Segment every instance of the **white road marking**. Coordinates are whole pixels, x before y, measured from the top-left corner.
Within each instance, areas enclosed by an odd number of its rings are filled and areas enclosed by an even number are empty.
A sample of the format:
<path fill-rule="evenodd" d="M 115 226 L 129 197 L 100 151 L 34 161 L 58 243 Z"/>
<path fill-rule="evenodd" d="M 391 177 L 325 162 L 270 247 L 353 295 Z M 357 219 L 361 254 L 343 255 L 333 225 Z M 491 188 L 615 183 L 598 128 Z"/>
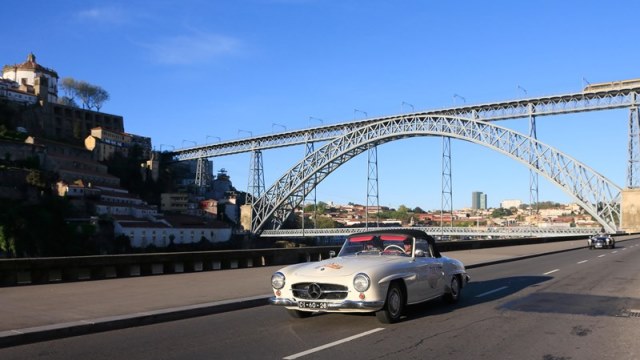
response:
<path fill-rule="evenodd" d="M 548 275 L 556 272 L 560 270 L 559 269 L 555 269 L 553 270 L 545 273 L 542 275 Z"/>
<path fill-rule="evenodd" d="M 383 328 L 378 328 L 359 334 L 337 341 L 320 346 L 309 350 L 288 356 L 283 358 L 284 360 L 294 359 L 311 354 L 312 353 L 320 351 L 340 344 L 351 341 L 356 339 L 385 329 Z"/>
<path fill-rule="evenodd" d="M 498 288 L 481 294 L 474 296 L 477 298 L 485 296 L 502 290 L 507 288 L 507 286 L 505 286 Z"/>
<path fill-rule="evenodd" d="M 597 256 L 600 258 L 601 258 L 607 255 L 605 254 Z"/>
<path fill-rule="evenodd" d="M 584 260 L 579 262 L 576 264 L 580 264 L 588 262 L 588 260 Z"/>
<path fill-rule="evenodd" d="M 614 254 L 618 252 L 617 249 L 616 251 L 612 251 L 612 254 Z"/>

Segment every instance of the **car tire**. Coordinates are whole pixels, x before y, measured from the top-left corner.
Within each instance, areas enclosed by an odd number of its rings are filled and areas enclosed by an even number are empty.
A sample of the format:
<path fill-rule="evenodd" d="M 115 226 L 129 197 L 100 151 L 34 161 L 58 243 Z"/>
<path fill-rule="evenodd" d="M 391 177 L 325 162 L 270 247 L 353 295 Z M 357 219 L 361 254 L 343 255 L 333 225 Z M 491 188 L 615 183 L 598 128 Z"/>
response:
<path fill-rule="evenodd" d="M 287 313 L 292 317 L 297 319 L 306 318 L 310 317 L 312 314 L 312 312 L 309 312 L 291 309 L 287 309 Z"/>
<path fill-rule="evenodd" d="M 384 305 L 382 309 L 376 312 L 376 316 L 379 321 L 386 324 L 389 324 L 397 322 L 403 314 L 405 305 L 405 295 L 403 290 L 399 283 L 393 281 L 389 287 Z"/>
<path fill-rule="evenodd" d="M 446 302 L 452 304 L 457 303 L 460 297 L 461 291 L 461 286 L 460 277 L 458 276 L 453 276 L 451 280 L 450 287 L 450 291 L 446 293 L 445 293 L 443 297 Z"/>

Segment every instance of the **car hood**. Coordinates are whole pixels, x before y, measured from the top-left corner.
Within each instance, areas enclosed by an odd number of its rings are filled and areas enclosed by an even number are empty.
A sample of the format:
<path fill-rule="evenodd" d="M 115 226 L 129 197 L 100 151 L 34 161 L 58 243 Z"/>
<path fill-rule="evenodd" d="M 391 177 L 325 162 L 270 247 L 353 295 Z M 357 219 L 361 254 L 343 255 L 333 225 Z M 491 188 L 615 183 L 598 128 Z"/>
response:
<path fill-rule="evenodd" d="M 299 277 L 326 277 L 347 276 L 355 274 L 359 272 L 367 272 L 368 269 L 375 268 L 389 264 L 398 263 L 407 263 L 411 261 L 411 258 L 402 256 L 391 256 L 363 255 L 357 256 L 338 257 L 317 262 L 307 263 L 296 268 L 292 275 Z"/>

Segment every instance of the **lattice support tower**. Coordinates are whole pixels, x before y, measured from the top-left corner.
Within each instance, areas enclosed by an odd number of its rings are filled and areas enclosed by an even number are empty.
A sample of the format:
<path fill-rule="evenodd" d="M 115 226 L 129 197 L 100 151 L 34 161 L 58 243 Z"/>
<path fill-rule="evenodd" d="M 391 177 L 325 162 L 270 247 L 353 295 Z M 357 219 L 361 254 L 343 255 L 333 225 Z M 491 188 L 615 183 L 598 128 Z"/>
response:
<path fill-rule="evenodd" d="M 317 198 L 316 189 L 317 183 L 315 180 L 313 183 L 313 189 L 307 191 L 306 188 L 304 194 L 310 194 L 313 201 L 313 220 L 314 228 L 317 228 Z M 314 142 L 310 139 L 306 144 L 305 157 L 314 152 L 315 150 Z M 307 197 L 306 196 L 302 206 L 302 229 L 304 229 L 305 225 L 304 210 L 306 202 Z M 317 175 L 313 174 L 314 179 L 317 179 Z M 305 186 L 309 186 L 306 184 L 305 182 Z"/>
<path fill-rule="evenodd" d="M 369 143 L 368 152 L 368 165 L 367 188 L 367 198 L 365 212 L 366 229 L 369 225 L 369 207 L 375 204 L 376 208 L 376 227 L 379 227 L 379 214 L 380 210 L 379 201 L 378 167 L 377 154 L 377 146 Z"/>
<path fill-rule="evenodd" d="M 248 193 L 251 195 L 247 197 L 247 204 L 251 204 L 265 192 L 264 174 L 262 154 L 261 150 L 256 150 L 251 154 L 250 167 L 249 177 L 248 184 Z"/>
<path fill-rule="evenodd" d="M 444 212 L 449 210 L 451 219 L 451 226 L 453 226 L 453 216 L 452 193 L 452 185 L 451 162 L 451 138 L 443 135 L 442 140 L 443 149 L 442 147 L 442 178 L 441 209 L 441 219 L 440 223 L 441 229 L 444 225 Z"/>
<path fill-rule="evenodd" d="M 529 191 L 530 197 L 529 204 L 531 213 L 534 213 L 534 203 L 536 215 L 539 211 L 539 200 L 538 173 L 533 169 L 529 169 Z M 537 141 L 536 118 L 534 112 L 534 107 L 532 103 L 528 103 L 529 115 L 529 137 Z M 530 149 L 530 162 L 537 170 L 538 166 L 538 161 L 534 157 L 534 149 Z M 534 143 L 531 143 L 531 146 L 534 146 Z"/>
<path fill-rule="evenodd" d="M 628 149 L 629 155 L 627 177 L 627 187 L 632 189 L 640 187 L 640 122 L 638 110 L 638 106 L 631 106 L 629 113 L 629 140 Z M 634 100 L 634 104 L 637 97 L 636 92 L 631 94 Z"/>
<path fill-rule="evenodd" d="M 202 193 L 209 183 L 209 175 L 207 169 L 207 158 L 198 158 L 196 165 L 195 184 L 200 192 Z"/>

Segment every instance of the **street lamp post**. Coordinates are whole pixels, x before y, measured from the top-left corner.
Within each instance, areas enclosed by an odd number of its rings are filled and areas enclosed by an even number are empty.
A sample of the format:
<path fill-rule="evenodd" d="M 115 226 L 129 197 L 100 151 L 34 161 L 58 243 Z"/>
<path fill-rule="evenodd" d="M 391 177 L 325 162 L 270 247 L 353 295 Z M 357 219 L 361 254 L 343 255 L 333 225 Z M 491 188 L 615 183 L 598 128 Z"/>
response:
<path fill-rule="evenodd" d="M 183 139 L 182 142 L 182 146 L 184 146 L 184 142 L 190 142 L 194 144 L 194 146 L 197 146 L 197 142 L 191 140 L 187 140 Z"/>
<path fill-rule="evenodd" d="M 519 85 L 517 85 L 517 89 L 521 90 L 525 95 L 526 97 L 528 93 L 526 89 L 525 89 Z"/>
<path fill-rule="evenodd" d="M 403 111 L 403 105 L 407 105 L 411 107 L 413 113 L 414 111 L 415 113 L 415 109 L 413 105 L 404 101 L 402 101 L 401 106 L 401 114 Z"/>
<path fill-rule="evenodd" d="M 592 84 L 584 77 L 582 77 L 582 84 L 583 88 L 585 88 L 590 85 Z"/>
<path fill-rule="evenodd" d="M 454 106 L 456 102 L 456 98 L 458 98 L 462 100 L 464 104 L 465 102 L 466 104 L 466 99 L 463 97 L 457 94 L 453 94 L 453 98 Z"/>
<path fill-rule="evenodd" d="M 286 130 L 287 132 L 287 127 L 284 125 L 276 123 L 272 123 L 272 132 L 274 132 L 274 126 L 278 126 L 283 128 L 285 132 Z"/>
<path fill-rule="evenodd" d="M 318 118 L 311 116 L 309 116 L 309 122 L 310 124 L 311 120 L 315 120 L 321 122 L 319 123 L 323 125 L 324 121 L 323 123 L 323 119 Z"/>
<path fill-rule="evenodd" d="M 354 119 L 355 121 L 356 113 L 360 112 L 360 113 L 364 114 L 364 117 L 367 118 L 368 116 L 367 112 L 357 109 L 354 109 Z"/>
<path fill-rule="evenodd" d="M 217 138 L 219 143 L 220 141 L 221 143 L 221 138 L 217 136 L 213 136 L 207 135 L 205 141 L 206 143 L 208 140 L 208 138 Z"/>
<path fill-rule="evenodd" d="M 243 133 L 247 133 L 251 136 L 249 137 L 253 137 L 253 133 L 250 131 L 239 129 L 238 131 L 238 135 L 240 135 L 240 133 L 245 132 Z"/>
<path fill-rule="evenodd" d="M 165 146 L 169 146 L 173 149 L 171 150 L 175 150 L 175 147 L 173 145 L 167 144 L 161 144 L 160 147 L 160 152 L 162 152 L 162 147 Z"/>

